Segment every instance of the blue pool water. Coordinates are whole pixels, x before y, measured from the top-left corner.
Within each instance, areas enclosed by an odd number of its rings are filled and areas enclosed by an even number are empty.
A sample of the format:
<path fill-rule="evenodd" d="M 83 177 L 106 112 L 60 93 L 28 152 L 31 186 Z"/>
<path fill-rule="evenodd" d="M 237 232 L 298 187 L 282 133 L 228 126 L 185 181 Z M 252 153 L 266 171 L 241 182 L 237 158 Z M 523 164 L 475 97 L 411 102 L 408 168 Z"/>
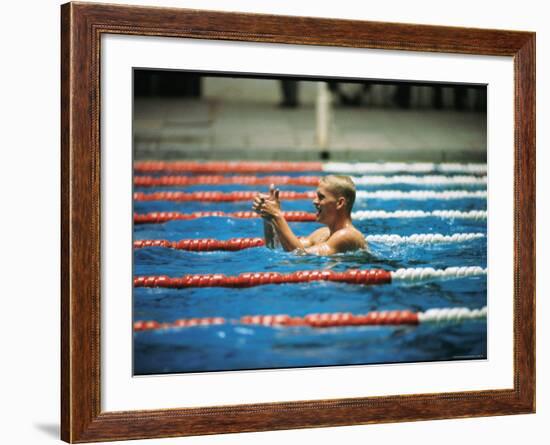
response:
<path fill-rule="evenodd" d="M 269 327 L 233 324 L 138 332 L 134 333 L 134 371 L 135 375 L 231 370 L 406 362 L 487 358 L 486 319 L 466 322 L 409 326 L 354 327 L 321 329 L 305 327 Z M 138 288 L 134 290 L 134 321 L 145 320 L 168 322 L 183 318 L 220 316 L 229 319 L 238 319 L 244 315 L 287 314 L 293 316 L 327 312 L 348 312 L 360 314 L 372 311 L 403 309 L 419 312 L 432 308 L 466 307 L 476 309 L 487 305 L 486 276 L 453 280 L 369 286 L 327 282 L 269 285 L 243 289 L 213 288 L 171 289 Z M 195 273 L 222 273 L 230 275 L 254 271 L 292 272 L 297 270 L 324 269 L 342 271 L 352 268 L 380 268 L 388 270 L 409 267 L 487 266 L 486 237 L 460 243 L 438 244 L 405 244 L 369 243 L 369 252 L 354 252 L 327 257 L 305 256 L 262 248 L 249 249 L 236 252 L 191 252 L 160 248 L 135 249 L 134 254 L 134 275 L 166 275 L 174 277 Z M 262 219 L 238 219 L 212 217 L 185 221 L 172 221 L 162 224 L 134 225 L 134 239 L 166 239 L 256 237 L 263 236 Z M 408 235 L 416 233 L 487 233 L 486 220 L 422 218 L 356 220 L 355 226 L 365 234 L 391 234 Z M 353 210 L 486 210 L 486 199 L 468 199 L 454 200 L 357 200 Z M 151 201 L 133 203 L 136 214 L 157 211 L 220 211 L 229 212 L 250 210 L 251 202 L 217 203 Z M 210 190 L 261 190 L 259 186 L 219 185 L 213 186 L 135 188 L 145 193 L 172 190 L 187 191 Z M 359 186 L 363 190 L 410 190 L 417 189 L 454 190 L 458 189 L 479 190 L 485 186 L 413 186 L 412 185 Z M 309 200 L 283 201 L 283 210 L 314 211 Z M 307 235 L 320 226 L 316 223 L 290 223 L 296 235 Z M 289 190 L 307 190 L 298 186 L 283 186 Z"/>

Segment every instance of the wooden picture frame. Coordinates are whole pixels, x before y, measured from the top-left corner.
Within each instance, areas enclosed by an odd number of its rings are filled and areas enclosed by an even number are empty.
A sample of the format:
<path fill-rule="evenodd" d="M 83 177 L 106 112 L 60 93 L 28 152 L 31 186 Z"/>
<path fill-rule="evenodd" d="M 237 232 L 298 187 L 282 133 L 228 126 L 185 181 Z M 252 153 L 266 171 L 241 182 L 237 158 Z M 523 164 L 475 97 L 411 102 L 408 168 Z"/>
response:
<path fill-rule="evenodd" d="M 61 322 L 61 438 L 68 442 L 85 442 L 345 425 L 529 413 L 535 412 L 535 33 L 524 32 L 264 15 L 82 3 L 68 3 L 61 6 L 61 121 L 62 169 Z M 514 389 L 287 402 L 123 412 L 102 412 L 100 401 L 100 304 L 100 182 L 100 39 L 103 34 L 158 36 L 326 46 L 505 56 L 513 56 L 515 109 L 514 236 L 514 297 Z"/>

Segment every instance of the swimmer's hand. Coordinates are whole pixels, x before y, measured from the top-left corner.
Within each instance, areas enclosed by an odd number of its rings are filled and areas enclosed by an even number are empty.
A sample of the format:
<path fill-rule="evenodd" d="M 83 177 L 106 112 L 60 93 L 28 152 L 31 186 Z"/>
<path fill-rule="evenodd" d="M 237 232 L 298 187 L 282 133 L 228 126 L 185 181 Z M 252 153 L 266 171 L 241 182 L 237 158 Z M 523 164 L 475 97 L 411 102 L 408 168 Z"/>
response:
<path fill-rule="evenodd" d="M 269 201 L 270 201 L 280 209 L 280 205 L 279 194 L 280 193 L 279 189 L 275 188 L 275 187 L 274 183 L 270 185 L 269 194 Z"/>
<path fill-rule="evenodd" d="M 275 188 L 274 184 L 270 184 L 269 194 L 258 194 L 255 198 L 253 202 L 252 209 L 261 216 L 266 219 L 272 219 L 277 217 L 281 215 L 281 210 L 279 196 L 279 189 Z"/>

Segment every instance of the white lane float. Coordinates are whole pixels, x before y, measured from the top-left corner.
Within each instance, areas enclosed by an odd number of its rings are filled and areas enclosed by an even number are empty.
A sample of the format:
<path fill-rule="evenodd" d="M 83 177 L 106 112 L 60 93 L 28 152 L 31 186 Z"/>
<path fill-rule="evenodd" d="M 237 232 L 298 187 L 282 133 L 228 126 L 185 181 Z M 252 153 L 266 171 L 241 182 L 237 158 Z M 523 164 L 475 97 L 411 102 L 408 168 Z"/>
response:
<path fill-rule="evenodd" d="M 434 211 L 412 210 L 385 211 L 383 210 L 366 210 L 364 211 L 360 211 L 352 212 L 352 219 L 357 220 L 375 219 L 404 218 L 423 218 L 434 217 L 444 219 L 465 219 L 482 220 L 487 218 L 487 211 L 483 210 L 472 210 L 468 211 L 452 210 L 438 210 Z"/>
<path fill-rule="evenodd" d="M 359 200 L 369 199 L 390 200 L 446 200 L 469 199 L 487 199 L 487 192 L 484 190 L 468 191 L 470 190 L 448 190 L 444 191 L 424 190 L 398 191 L 400 190 L 388 190 L 368 191 L 360 190 L 356 192 L 356 199 Z"/>
<path fill-rule="evenodd" d="M 452 173 L 486 174 L 487 170 L 487 163 L 410 163 L 388 162 L 381 163 L 367 162 L 361 163 L 333 162 L 329 162 L 322 165 L 322 171 L 326 173 L 360 174 L 371 173 L 396 173 L 400 172 L 417 173 L 429 173 L 433 172 Z"/>

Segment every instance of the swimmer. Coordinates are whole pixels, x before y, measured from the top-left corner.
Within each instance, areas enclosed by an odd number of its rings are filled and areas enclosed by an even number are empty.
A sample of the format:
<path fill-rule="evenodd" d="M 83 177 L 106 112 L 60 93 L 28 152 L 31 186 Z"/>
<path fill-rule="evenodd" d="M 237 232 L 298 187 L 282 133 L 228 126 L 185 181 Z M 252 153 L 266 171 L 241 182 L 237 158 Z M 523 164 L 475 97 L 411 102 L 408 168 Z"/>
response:
<path fill-rule="evenodd" d="M 313 203 L 317 211 L 315 220 L 327 226 L 316 230 L 307 237 L 297 237 L 292 231 L 284 217 L 280 207 L 279 192 L 272 183 L 268 194 L 258 194 L 254 200 L 252 208 L 264 219 L 264 231 L 266 246 L 273 248 L 277 239 L 285 251 L 299 251 L 319 255 L 329 255 L 366 248 L 366 242 L 364 236 L 352 224 L 351 215 L 356 193 L 354 184 L 349 176 L 330 175 L 322 178 L 319 183 Z"/>

